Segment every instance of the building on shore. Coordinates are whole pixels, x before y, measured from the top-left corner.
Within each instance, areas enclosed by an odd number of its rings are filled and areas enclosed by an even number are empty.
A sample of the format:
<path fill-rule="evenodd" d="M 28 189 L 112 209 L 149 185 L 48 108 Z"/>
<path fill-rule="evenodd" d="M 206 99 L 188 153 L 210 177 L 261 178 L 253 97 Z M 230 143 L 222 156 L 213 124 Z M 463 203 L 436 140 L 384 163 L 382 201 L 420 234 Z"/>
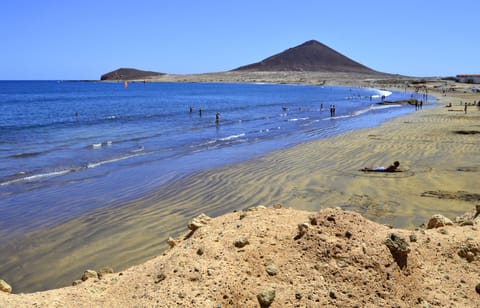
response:
<path fill-rule="evenodd" d="M 456 75 L 457 82 L 466 83 L 476 84 L 480 84 L 480 74 L 459 74 L 461 75 Z"/>

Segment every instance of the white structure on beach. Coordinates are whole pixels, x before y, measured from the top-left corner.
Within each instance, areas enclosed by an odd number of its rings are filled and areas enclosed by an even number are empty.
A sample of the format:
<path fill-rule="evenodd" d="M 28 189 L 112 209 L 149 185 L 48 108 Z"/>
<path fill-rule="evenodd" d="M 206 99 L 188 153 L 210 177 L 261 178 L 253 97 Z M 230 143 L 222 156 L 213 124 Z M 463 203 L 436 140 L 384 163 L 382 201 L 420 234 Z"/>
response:
<path fill-rule="evenodd" d="M 456 75 L 456 78 L 458 82 L 465 83 L 480 84 L 480 74 L 462 74 L 460 75 Z"/>

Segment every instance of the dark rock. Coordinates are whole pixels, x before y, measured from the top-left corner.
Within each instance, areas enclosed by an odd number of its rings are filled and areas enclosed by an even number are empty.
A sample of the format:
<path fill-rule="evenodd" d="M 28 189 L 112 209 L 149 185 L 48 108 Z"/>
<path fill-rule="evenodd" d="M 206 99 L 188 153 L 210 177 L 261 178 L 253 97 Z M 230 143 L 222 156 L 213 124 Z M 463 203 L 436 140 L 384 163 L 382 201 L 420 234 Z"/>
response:
<path fill-rule="evenodd" d="M 334 291 L 330 291 L 329 293 L 329 297 L 333 299 L 336 299 L 337 297 Z"/>
<path fill-rule="evenodd" d="M 170 248 L 172 248 L 176 246 L 176 241 L 171 237 L 170 236 L 167 240 L 167 244 L 168 244 Z"/>
<path fill-rule="evenodd" d="M 329 215 L 327 218 L 327 222 L 328 221 L 335 223 L 335 217 L 333 215 Z"/>
<path fill-rule="evenodd" d="M 462 221 L 460 224 L 460 226 L 472 226 L 474 225 L 474 221 L 470 220 L 464 220 L 466 221 Z"/>
<path fill-rule="evenodd" d="M 297 225 L 298 230 L 297 237 L 296 235 L 295 239 L 299 239 L 300 238 L 306 234 L 308 229 L 309 229 L 309 224 L 307 223 L 302 223 Z"/>
<path fill-rule="evenodd" d="M 164 272 L 160 272 L 162 273 L 159 273 L 154 281 L 155 285 L 156 284 L 166 279 L 166 274 Z"/>
<path fill-rule="evenodd" d="M 393 233 L 392 233 L 385 239 L 384 243 L 389 249 L 394 259 L 397 263 L 401 269 L 407 266 L 407 256 L 410 251 L 410 248 L 407 242 L 402 238 Z"/>

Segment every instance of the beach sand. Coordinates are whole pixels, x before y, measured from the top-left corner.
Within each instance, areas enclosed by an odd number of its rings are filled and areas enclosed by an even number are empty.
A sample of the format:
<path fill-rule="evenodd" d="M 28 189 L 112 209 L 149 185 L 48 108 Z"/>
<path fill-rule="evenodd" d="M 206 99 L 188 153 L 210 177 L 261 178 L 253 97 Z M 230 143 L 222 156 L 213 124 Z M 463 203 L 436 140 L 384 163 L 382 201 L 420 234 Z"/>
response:
<path fill-rule="evenodd" d="M 185 179 L 178 180 L 160 188 L 155 194 L 116 208 L 103 209 L 61 225 L 30 234 L 2 249 L 9 249 L 28 266 L 39 268 L 34 275 L 22 275 L 22 269 L 17 270 L 16 280 L 28 281 L 27 288 L 36 289 L 46 284 L 58 287 L 78 278 L 86 267 L 97 269 L 114 264 L 118 270 L 143 262 L 165 251 L 167 237 L 182 234 L 189 219 L 203 213 L 213 217 L 259 205 L 282 204 L 283 208 L 311 211 L 335 207 L 354 211 L 375 222 L 411 230 L 425 222 L 434 214 L 442 214 L 451 218 L 458 216 L 480 203 L 480 190 L 477 185 L 480 178 L 480 111 L 474 106 L 465 114 L 459 102 L 479 100 L 480 94 L 468 92 L 468 85 L 457 85 L 460 89 L 445 96 L 431 88 L 429 93 L 437 96 L 440 100 L 436 105 L 389 121 L 377 127 L 348 132 L 334 137 L 306 143 L 269 154 L 255 160 L 197 173 Z M 358 170 L 365 167 L 390 164 L 396 160 L 400 161 L 400 173 L 365 173 Z M 381 85 L 370 80 L 362 84 L 349 79 L 341 84 L 364 86 Z M 15 264 L 18 260 L 2 257 L 2 264 Z M 74 298 L 64 295 L 60 306 Z M 42 268 L 42 264 L 55 264 L 55 268 Z M 15 303 L 15 295 L 10 295 L 11 301 Z M 452 102 L 453 108 L 443 107 Z M 384 85 L 395 83 L 389 80 Z"/>

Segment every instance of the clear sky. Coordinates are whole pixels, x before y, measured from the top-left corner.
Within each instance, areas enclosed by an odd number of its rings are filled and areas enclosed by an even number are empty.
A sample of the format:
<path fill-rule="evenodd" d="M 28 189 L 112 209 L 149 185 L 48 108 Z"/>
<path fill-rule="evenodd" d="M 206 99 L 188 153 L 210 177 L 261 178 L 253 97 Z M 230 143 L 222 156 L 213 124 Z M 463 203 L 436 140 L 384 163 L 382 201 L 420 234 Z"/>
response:
<path fill-rule="evenodd" d="M 200 73 L 225 71 L 256 62 L 312 39 L 316 40 L 375 70 L 413 76 L 450 76 L 462 73 L 480 73 L 480 0 L 439 1 L 405 0 L 400 1 L 350 0 L 297 0 L 293 1 L 271 0 L 244 0 L 240 1 L 218 0 L 84 0 L 77 1 L 61 0 L 3 0 L 0 5 L 0 79 L 99 79 L 102 74 L 123 67 L 128 67 L 175 74 Z"/>

